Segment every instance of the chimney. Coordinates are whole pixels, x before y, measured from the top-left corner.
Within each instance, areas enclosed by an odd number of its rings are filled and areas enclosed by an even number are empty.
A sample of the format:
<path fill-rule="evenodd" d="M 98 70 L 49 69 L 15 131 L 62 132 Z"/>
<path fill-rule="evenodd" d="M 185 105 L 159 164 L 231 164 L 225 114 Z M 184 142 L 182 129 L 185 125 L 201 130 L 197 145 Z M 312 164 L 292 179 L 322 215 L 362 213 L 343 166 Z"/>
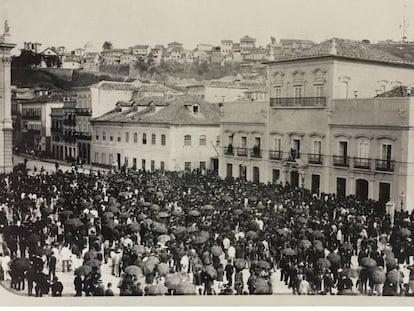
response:
<path fill-rule="evenodd" d="M 407 92 L 407 96 L 411 96 L 412 87 L 408 86 L 407 86 L 406 90 Z"/>

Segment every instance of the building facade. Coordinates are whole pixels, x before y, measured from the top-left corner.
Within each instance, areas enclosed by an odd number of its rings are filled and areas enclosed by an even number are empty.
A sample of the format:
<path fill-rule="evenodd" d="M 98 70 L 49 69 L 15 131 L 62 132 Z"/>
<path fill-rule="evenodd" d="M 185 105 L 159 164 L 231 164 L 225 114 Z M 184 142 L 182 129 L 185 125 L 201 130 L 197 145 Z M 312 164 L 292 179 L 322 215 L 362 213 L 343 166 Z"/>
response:
<path fill-rule="evenodd" d="M 140 103 L 119 103 L 114 110 L 98 118 L 92 120 L 93 132 L 92 153 L 94 165 L 109 167 L 125 167 L 137 169 L 178 171 L 198 169 L 206 170 L 217 168 L 218 151 L 216 146 L 219 134 L 219 123 L 218 106 L 197 100 L 179 96 L 167 103 L 160 98 L 149 99 Z"/>
<path fill-rule="evenodd" d="M 268 106 L 265 110 L 256 103 L 251 106 L 266 117 L 264 137 L 244 134 L 245 125 L 234 128 L 244 117 L 235 110 L 223 111 L 228 123 L 221 124 L 223 155 L 220 159 L 220 176 L 227 176 L 230 171 L 226 164 L 233 164 L 233 177 L 239 177 L 234 167 L 240 165 L 247 166 L 247 179 L 262 182 L 280 182 L 306 188 L 316 195 L 323 193 L 334 193 L 339 196 L 356 195 L 360 200 L 369 199 L 380 200 L 383 204 L 390 199 L 398 203 L 403 197 L 405 206 L 410 210 L 414 208 L 414 198 L 407 189 L 413 181 L 410 173 L 412 169 L 409 138 L 411 134 L 410 113 L 412 98 L 396 98 L 378 99 L 377 95 L 391 90 L 402 85 L 414 85 L 414 65 L 375 49 L 361 42 L 332 38 L 298 56 L 268 62 L 268 74 L 269 96 Z M 225 154 L 224 150 L 232 143 L 234 148 L 253 149 L 260 140 L 260 147 L 256 157 L 234 154 Z M 227 130 L 235 134 L 232 138 L 225 134 Z"/>

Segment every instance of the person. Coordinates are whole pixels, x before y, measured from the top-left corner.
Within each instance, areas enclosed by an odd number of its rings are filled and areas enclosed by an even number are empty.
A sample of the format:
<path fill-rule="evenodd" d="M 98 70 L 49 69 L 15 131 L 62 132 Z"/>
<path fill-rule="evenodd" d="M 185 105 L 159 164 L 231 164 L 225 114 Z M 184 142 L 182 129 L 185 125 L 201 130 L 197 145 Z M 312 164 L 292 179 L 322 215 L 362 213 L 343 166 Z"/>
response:
<path fill-rule="evenodd" d="M 37 277 L 37 272 L 36 270 L 33 266 L 29 268 L 25 275 L 27 280 L 28 288 L 28 295 L 31 296 L 33 295 L 33 286 L 35 281 Z"/>
<path fill-rule="evenodd" d="M 68 272 L 70 272 L 70 266 L 72 254 L 67 244 L 65 244 L 61 250 L 60 256 L 61 255 L 62 268 L 62 272 L 65 272 L 65 265 L 66 267 Z"/>
<path fill-rule="evenodd" d="M 233 266 L 231 263 L 231 261 L 228 261 L 226 266 L 225 269 L 227 284 L 230 286 L 232 286 L 233 280 L 234 267 Z"/>
<path fill-rule="evenodd" d="M 4 274 L 4 278 L 2 279 L 6 280 L 4 281 L 11 280 L 10 271 L 10 267 L 11 259 L 8 252 L 6 252 L 3 257 L 1 262 L 2 268 Z"/>
<path fill-rule="evenodd" d="M 84 288 L 84 283 L 80 274 L 78 273 L 77 273 L 75 278 L 74 281 L 75 293 L 76 291 L 75 296 L 78 297 L 82 296 L 83 286 Z"/>
<path fill-rule="evenodd" d="M 118 246 L 115 250 L 110 253 L 112 265 L 111 270 L 111 274 L 117 277 L 121 276 L 120 275 L 120 266 L 122 258 L 122 252 L 120 248 Z"/>
<path fill-rule="evenodd" d="M 107 289 L 105 291 L 105 296 L 114 296 L 114 293 L 112 289 L 112 283 L 109 282 L 107 285 Z"/>
<path fill-rule="evenodd" d="M 302 279 L 299 284 L 298 294 L 301 295 L 309 295 L 312 291 L 310 283 L 307 280 L 305 276 L 303 276 Z"/>
<path fill-rule="evenodd" d="M 55 256 L 52 253 L 52 255 L 49 259 L 49 264 L 48 262 L 49 270 L 49 277 L 52 281 L 55 278 L 56 274 L 56 264 L 57 260 Z"/>
<path fill-rule="evenodd" d="M 53 284 L 52 282 L 51 288 L 52 296 L 55 297 L 62 296 L 63 289 L 63 285 L 56 276 L 55 278 L 54 276 L 53 280 Z"/>
<path fill-rule="evenodd" d="M 50 285 L 48 279 L 48 277 L 43 273 L 38 273 L 37 276 L 35 289 L 36 295 L 36 297 L 43 297 L 41 296 L 46 295 L 49 293 Z"/>

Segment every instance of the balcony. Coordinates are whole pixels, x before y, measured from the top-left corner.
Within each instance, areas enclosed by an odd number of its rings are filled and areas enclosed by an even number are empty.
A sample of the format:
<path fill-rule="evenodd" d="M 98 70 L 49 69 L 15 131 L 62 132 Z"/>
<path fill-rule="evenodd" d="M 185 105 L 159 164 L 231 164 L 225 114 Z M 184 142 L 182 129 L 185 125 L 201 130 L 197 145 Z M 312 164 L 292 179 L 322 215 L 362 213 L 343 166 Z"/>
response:
<path fill-rule="evenodd" d="M 274 160 L 281 160 L 282 158 L 282 151 L 278 150 L 280 151 L 269 151 L 269 159 Z"/>
<path fill-rule="evenodd" d="M 248 149 L 246 148 L 237 148 L 237 156 L 246 157 L 248 156 Z"/>
<path fill-rule="evenodd" d="M 36 120 L 40 121 L 41 120 L 41 116 L 39 115 L 23 114 L 21 116 L 22 119 L 29 120 Z"/>
<path fill-rule="evenodd" d="M 232 145 L 228 145 L 227 147 L 224 147 L 224 154 L 227 155 L 234 155 L 234 149 Z"/>
<path fill-rule="evenodd" d="M 51 132 L 58 132 L 58 133 L 62 132 L 62 128 L 52 127 L 51 128 Z"/>
<path fill-rule="evenodd" d="M 76 138 L 83 140 L 91 140 L 92 136 L 92 134 L 91 133 L 81 132 L 77 132 L 76 134 Z"/>
<path fill-rule="evenodd" d="M 286 98 L 270 98 L 270 107 L 325 107 L 326 105 L 326 97 L 290 97 Z"/>
<path fill-rule="evenodd" d="M 308 154 L 308 163 L 313 164 L 322 164 L 323 162 L 323 156 L 320 154 Z"/>
<path fill-rule="evenodd" d="M 254 148 L 250 150 L 250 157 L 255 158 L 260 158 L 262 157 L 261 152 L 261 151 L 260 147 L 254 147 Z"/>
<path fill-rule="evenodd" d="M 371 159 L 367 158 L 362 158 L 354 157 L 353 167 L 355 168 L 364 169 L 370 169 L 371 165 Z"/>
<path fill-rule="evenodd" d="M 379 171 L 383 171 L 392 172 L 394 171 L 394 165 L 395 161 L 391 160 L 384 160 L 376 159 L 375 162 L 375 170 Z"/>
<path fill-rule="evenodd" d="M 294 162 L 297 160 L 295 159 L 300 159 L 301 153 L 294 149 L 292 149 L 287 153 L 288 157 L 287 160 L 290 162 Z"/>
<path fill-rule="evenodd" d="M 76 126 L 76 120 L 71 120 L 67 119 L 63 121 L 63 125 L 70 126 Z"/>
<path fill-rule="evenodd" d="M 333 156 L 333 164 L 334 166 L 343 167 L 349 167 L 349 157 L 345 156 Z"/>
<path fill-rule="evenodd" d="M 40 135 L 41 133 L 41 131 L 36 129 L 27 129 L 27 133 L 29 134 L 36 135 Z"/>

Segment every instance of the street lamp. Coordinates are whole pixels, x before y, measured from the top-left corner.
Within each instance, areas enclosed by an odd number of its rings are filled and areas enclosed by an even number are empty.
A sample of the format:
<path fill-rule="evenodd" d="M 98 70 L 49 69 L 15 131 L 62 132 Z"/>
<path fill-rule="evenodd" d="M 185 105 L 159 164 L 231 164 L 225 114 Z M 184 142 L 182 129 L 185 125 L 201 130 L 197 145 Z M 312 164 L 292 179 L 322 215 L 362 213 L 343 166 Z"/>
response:
<path fill-rule="evenodd" d="M 394 223 L 395 207 L 395 203 L 391 201 L 388 201 L 386 204 L 386 213 L 390 215 L 391 227 L 393 227 Z"/>
<path fill-rule="evenodd" d="M 405 195 L 403 191 L 400 196 L 401 212 L 405 211 L 404 210 L 404 205 Z"/>

